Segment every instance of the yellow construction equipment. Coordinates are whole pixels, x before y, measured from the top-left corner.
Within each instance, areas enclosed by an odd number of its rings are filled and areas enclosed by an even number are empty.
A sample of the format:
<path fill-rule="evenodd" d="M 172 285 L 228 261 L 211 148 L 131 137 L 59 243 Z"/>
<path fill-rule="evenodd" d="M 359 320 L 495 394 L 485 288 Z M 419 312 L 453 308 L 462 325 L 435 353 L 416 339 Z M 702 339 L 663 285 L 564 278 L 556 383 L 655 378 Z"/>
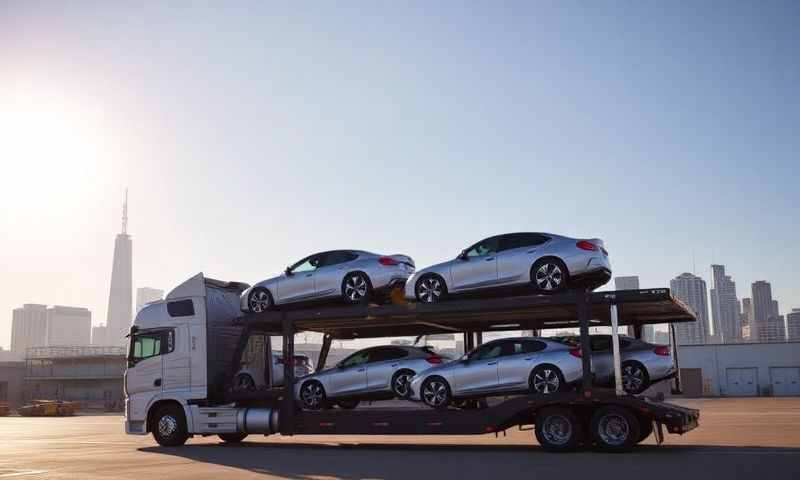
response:
<path fill-rule="evenodd" d="M 4 416 L 8 416 L 10 413 L 10 409 L 7 403 L 8 402 L 0 402 L 0 417 Z"/>
<path fill-rule="evenodd" d="M 19 416 L 69 416 L 74 415 L 80 405 L 76 402 L 68 402 L 52 400 L 33 400 L 30 405 L 26 405 L 18 409 Z"/>

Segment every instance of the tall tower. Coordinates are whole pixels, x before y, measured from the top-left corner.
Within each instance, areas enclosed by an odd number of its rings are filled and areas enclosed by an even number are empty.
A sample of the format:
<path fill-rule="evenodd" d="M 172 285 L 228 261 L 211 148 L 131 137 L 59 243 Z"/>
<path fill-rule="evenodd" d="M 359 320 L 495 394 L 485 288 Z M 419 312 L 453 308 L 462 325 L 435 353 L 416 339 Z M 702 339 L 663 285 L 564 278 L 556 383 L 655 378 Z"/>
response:
<path fill-rule="evenodd" d="M 127 233 L 127 190 L 126 188 L 123 206 L 122 225 L 122 232 L 116 236 L 106 325 L 106 343 L 113 346 L 125 344 L 125 337 L 128 333 L 132 319 L 132 242 L 130 237 Z"/>
<path fill-rule="evenodd" d="M 675 328 L 677 339 L 679 345 L 694 344 L 702 344 L 707 343 L 708 331 L 708 311 L 706 282 L 701 278 L 689 273 L 683 273 L 670 281 L 670 287 L 674 295 L 687 304 L 694 310 L 697 316 L 697 322 L 679 323 L 675 324 Z"/>
<path fill-rule="evenodd" d="M 710 292 L 711 306 L 713 317 L 713 323 L 714 335 L 718 341 L 726 343 L 733 343 L 741 340 L 741 327 L 740 308 L 737 303 L 735 283 L 730 276 L 725 274 L 725 267 L 721 265 L 711 265 L 713 287 Z"/>

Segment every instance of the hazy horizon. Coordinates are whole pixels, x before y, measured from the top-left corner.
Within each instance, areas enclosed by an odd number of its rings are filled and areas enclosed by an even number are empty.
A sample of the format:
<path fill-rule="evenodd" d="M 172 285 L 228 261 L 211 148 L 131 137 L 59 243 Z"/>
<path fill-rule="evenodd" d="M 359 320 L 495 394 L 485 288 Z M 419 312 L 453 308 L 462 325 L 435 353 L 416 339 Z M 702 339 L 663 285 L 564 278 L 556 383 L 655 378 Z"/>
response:
<path fill-rule="evenodd" d="M 420 267 L 451 258 L 467 245 L 490 234 L 528 230 L 604 239 L 616 276 L 639 275 L 642 287 L 668 287 L 670 278 L 693 269 L 711 286 L 710 263 L 722 263 L 737 285 L 737 298 L 749 297 L 752 281 L 768 280 L 784 314 L 800 306 L 800 254 L 791 242 L 798 237 L 800 88 L 800 3 L 753 2 L 554 4 L 519 2 L 483 6 L 453 2 L 423 3 L 238 4 L 181 6 L 7 2 L 0 3 L 0 180 L 0 345 L 9 348 L 12 309 L 28 302 L 88 307 L 94 324 L 105 323 L 115 234 L 120 231 L 123 190 L 129 188 L 129 233 L 133 240 L 133 284 L 168 290 L 201 270 L 209 277 L 253 283 L 273 275 L 306 254 L 328 249 L 347 248 L 411 255 Z"/>

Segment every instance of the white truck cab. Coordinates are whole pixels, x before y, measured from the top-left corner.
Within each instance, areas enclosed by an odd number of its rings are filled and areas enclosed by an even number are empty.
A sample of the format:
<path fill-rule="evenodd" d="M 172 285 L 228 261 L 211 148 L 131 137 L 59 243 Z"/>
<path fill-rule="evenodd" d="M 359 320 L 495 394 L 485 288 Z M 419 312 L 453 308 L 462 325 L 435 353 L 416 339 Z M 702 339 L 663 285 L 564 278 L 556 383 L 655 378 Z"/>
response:
<path fill-rule="evenodd" d="M 137 315 L 131 327 L 127 369 L 125 375 L 125 432 L 131 434 L 153 434 L 158 443 L 164 445 L 181 445 L 190 436 L 196 434 L 208 435 L 217 434 L 227 441 L 240 441 L 249 433 L 274 433 L 277 428 L 277 411 L 270 408 L 238 408 L 228 403 L 227 394 L 233 388 L 232 379 L 241 366 L 240 362 L 244 327 L 234 321 L 241 316 L 239 295 L 249 285 L 208 279 L 200 273 L 172 290 L 164 300 L 148 304 Z M 262 357 L 264 380 L 267 387 L 272 386 L 272 363 Z M 265 352 L 271 352 L 269 336 L 265 335 Z"/>

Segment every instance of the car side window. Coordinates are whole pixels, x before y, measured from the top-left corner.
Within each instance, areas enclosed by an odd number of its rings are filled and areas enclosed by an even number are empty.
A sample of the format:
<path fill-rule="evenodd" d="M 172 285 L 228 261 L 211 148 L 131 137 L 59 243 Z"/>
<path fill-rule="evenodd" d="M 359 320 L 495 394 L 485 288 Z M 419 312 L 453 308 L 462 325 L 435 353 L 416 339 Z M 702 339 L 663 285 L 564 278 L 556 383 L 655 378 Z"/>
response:
<path fill-rule="evenodd" d="M 364 364 L 369 361 L 371 352 L 367 351 L 361 351 L 357 352 L 346 359 L 342 362 L 342 366 L 346 368 L 351 367 L 359 366 Z"/>
<path fill-rule="evenodd" d="M 523 340 L 522 343 L 522 353 L 533 353 L 544 350 L 546 348 L 546 344 L 543 342 L 535 340 Z"/>
<path fill-rule="evenodd" d="M 475 360 L 484 360 L 496 358 L 501 356 L 503 352 L 504 342 L 499 342 L 484 346 L 475 352 L 475 354 L 471 358 Z"/>
<path fill-rule="evenodd" d="M 500 251 L 503 251 L 518 248 L 536 246 L 546 242 L 547 238 L 542 235 L 533 233 L 518 233 L 502 236 L 500 243 Z"/>
<path fill-rule="evenodd" d="M 491 237 L 480 242 L 471 247 L 467 252 L 467 257 L 476 257 L 488 255 L 496 253 L 498 250 L 498 237 Z"/>
<path fill-rule="evenodd" d="M 299 273 L 308 272 L 316 270 L 319 266 L 322 255 L 313 255 L 299 262 L 292 267 L 291 270 L 294 273 Z"/>
<path fill-rule="evenodd" d="M 407 352 L 405 350 L 397 348 L 388 347 L 386 348 L 380 348 L 375 350 L 370 354 L 369 359 L 369 363 L 373 363 L 398 359 L 407 356 Z"/>
<path fill-rule="evenodd" d="M 348 262 L 354 260 L 358 256 L 350 252 L 344 251 L 336 251 L 327 253 L 321 263 L 320 267 L 336 265 Z"/>

